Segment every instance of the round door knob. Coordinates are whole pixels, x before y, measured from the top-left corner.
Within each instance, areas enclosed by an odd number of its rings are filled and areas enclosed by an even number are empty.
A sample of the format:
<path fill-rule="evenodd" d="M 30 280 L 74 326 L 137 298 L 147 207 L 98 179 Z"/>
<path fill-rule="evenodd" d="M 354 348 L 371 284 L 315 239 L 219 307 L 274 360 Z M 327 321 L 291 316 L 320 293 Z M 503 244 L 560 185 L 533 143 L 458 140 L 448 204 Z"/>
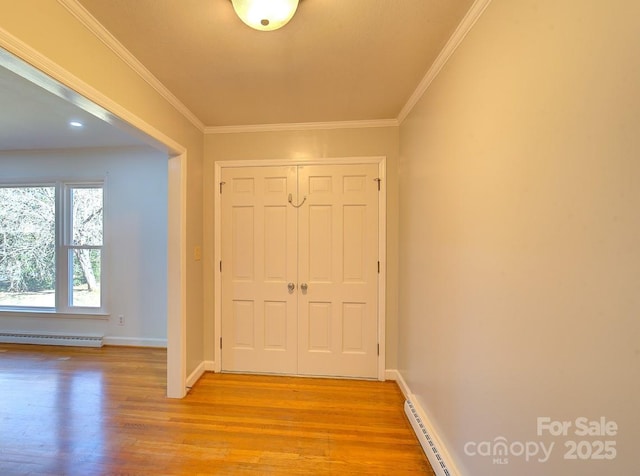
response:
<path fill-rule="evenodd" d="M 308 288 L 308 287 L 307 283 L 302 283 L 300 286 L 301 290 L 304 292 L 306 292 Z"/>
<path fill-rule="evenodd" d="M 289 291 L 289 292 L 293 292 L 295 289 L 295 284 L 293 282 L 289 282 L 287 286 Z"/>

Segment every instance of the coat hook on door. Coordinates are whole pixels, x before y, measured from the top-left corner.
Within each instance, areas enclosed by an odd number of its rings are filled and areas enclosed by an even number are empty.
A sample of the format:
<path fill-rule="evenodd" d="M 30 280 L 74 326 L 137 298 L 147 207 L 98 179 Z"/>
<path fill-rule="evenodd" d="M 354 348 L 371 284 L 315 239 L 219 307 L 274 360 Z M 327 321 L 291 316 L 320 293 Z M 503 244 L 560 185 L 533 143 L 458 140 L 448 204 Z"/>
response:
<path fill-rule="evenodd" d="M 304 196 L 302 201 L 300 204 L 296 205 L 293 203 L 292 194 L 289 194 L 288 197 L 288 201 L 293 207 L 298 208 L 302 206 L 305 202 L 307 197 L 305 196 Z"/>

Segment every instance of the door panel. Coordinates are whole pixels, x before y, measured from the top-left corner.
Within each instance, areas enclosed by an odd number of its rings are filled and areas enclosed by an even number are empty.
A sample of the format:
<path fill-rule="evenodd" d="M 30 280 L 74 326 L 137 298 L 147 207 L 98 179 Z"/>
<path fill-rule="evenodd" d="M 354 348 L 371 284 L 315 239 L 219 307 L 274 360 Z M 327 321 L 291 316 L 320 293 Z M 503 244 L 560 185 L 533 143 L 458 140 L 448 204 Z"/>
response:
<path fill-rule="evenodd" d="M 297 373 L 297 346 L 296 295 L 287 289 L 288 282 L 296 282 L 297 266 L 296 245 L 297 213 L 287 202 L 288 193 L 297 188 L 295 167 L 254 167 L 248 168 L 223 169 L 222 178 L 224 183 L 221 202 L 222 244 L 222 369 L 228 371 Z"/>
<path fill-rule="evenodd" d="M 308 208 L 301 210 L 309 225 L 308 230 L 308 276 L 307 281 L 330 283 L 334 274 L 332 268 L 335 263 L 332 260 L 334 240 L 333 234 L 334 222 L 333 216 L 335 212 L 334 208 L 329 205 L 313 205 L 309 204 Z"/>
<path fill-rule="evenodd" d="M 299 209 L 298 260 L 299 282 L 307 284 L 307 290 L 298 292 L 299 353 L 298 358 L 298 374 L 376 378 L 377 374 L 377 293 L 378 215 L 377 166 L 373 164 L 359 165 L 301 166 L 298 170 L 300 196 L 306 196 L 308 205 Z"/>

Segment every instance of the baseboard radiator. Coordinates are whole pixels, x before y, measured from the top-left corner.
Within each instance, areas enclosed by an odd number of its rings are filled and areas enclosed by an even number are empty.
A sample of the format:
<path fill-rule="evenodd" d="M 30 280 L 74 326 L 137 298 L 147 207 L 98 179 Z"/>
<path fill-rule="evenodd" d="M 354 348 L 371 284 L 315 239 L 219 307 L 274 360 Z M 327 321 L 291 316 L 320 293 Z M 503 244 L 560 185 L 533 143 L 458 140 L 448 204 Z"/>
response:
<path fill-rule="evenodd" d="M 436 475 L 441 476 L 455 476 L 455 473 L 448 468 L 446 463 L 439 451 L 438 447 L 421 418 L 418 412 L 410 400 L 406 400 L 404 406 L 405 412 L 414 431 Z"/>
<path fill-rule="evenodd" d="M 103 336 L 93 335 L 62 334 L 54 333 L 8 332 L 0 332 L 0 343 L 34 344 L 41 345 L 69 346 L 84 347 L 103 347 Z"/>

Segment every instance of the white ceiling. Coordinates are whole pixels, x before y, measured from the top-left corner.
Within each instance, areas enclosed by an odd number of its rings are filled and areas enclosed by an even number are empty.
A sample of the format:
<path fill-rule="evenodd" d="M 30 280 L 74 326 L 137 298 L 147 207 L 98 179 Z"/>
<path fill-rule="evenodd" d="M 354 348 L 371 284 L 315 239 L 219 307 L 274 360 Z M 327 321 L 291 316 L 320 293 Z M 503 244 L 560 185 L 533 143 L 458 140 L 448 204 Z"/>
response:
<path fill-rule="evenodd" d="M 249 28 L 236 16 L 229 0 L 77 0 L 96 19 L 166 87 L 200 122 L 209 127 L 268 124 L 395 119 L 472 4 L 474 0 L 301 0 L 296 14 L 289 24 L 277 31 L 261 32 Z"/>
<path fill-rule="evenodd" d="M 144 146 L 157 144 L 104 110 L 0 48 L 0 151 L 94 147 Z M 84 125 L 80 129 L 69 126 L 69 121 L 79 121 Z"/>

